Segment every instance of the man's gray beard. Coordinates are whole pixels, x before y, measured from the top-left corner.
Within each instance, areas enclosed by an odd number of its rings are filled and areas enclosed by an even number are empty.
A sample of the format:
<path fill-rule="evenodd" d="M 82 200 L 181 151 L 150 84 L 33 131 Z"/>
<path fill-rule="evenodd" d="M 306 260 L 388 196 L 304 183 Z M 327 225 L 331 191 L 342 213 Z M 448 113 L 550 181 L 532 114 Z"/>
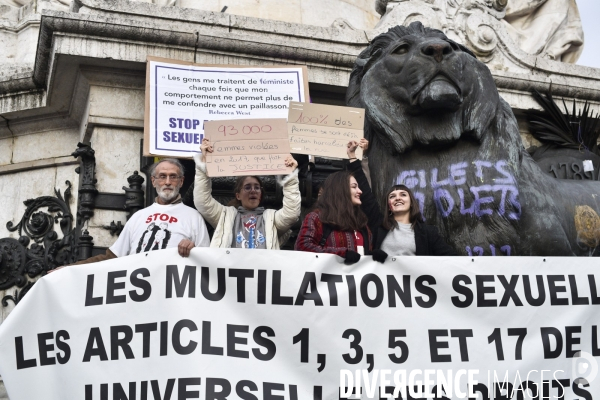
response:
<path fill-rule="evenodd" d="M 179 189 L 177 188 L 173 188 L 173 191 L 169 193 L 158 187 L 157 191 L 158 197 L 165 202 L 169 202 L 177 197 L 179 193 Z"/>

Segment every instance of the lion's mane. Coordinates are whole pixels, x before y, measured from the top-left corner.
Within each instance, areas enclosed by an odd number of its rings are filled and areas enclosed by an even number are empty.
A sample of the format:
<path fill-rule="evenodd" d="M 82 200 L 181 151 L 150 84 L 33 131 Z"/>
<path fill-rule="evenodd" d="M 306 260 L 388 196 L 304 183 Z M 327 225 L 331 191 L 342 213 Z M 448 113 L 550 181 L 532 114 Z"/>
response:
<path fill-rule="evenodd" d="M 358 56 L 351 74 L 345 102 L 350 106 L 366 109 L 366 136 L 370 141 L 376 131 L 380 133 L 385 146 L 397 154 L 402 153 L 417 144 L 430 145 L 445 144 L 467 136 L 479 140 L 491 122 L 500 100 L 492 78 L 486 66 L 478 61 L 471 51 L 465 47 L 447 38 L 442 31 L 424 27 L 420 22 L 414 22 L 407 26 L 397 26 L 376 37 L 366 49 Z M 455 79 L 462 101 L 460 109 L 452 112 L 441 112 L 436 109 L 416 112 L 407 105 L 409 99 L 403 98 L 402 93 L 409 94 L 414 89 L 411 85 L 422 85 L 438 73 Z M 439 67 L 430 63 L 418 63 L 422 59 L 426 59 L 418 52 L 411 53 L 406 61 L 391 66 L 404 69 L 399 74 L 386 66 L 386 61 L 394 56 L 393 52 L 396 44 L 406 40 L 417 43 L 431 38 L 440 39 L 452 46 L 456 55 L 451 64 L 440 64 Z M 394 76 L 402 76 L 406 78 L 405 82 L 394 82 Z M 484 90 L 490 87 L 494 90 Z"/>

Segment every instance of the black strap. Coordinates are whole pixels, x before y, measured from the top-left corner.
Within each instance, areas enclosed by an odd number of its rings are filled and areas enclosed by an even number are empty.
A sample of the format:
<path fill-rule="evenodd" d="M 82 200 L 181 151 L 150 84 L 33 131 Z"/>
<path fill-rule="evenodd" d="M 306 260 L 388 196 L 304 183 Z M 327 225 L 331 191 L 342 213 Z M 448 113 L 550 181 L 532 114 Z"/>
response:
<path fill-rule="evenodd" d="M 323 224 L 322 237 L 319 243 L 320 246 L 323 247 L 325 246 L 327 239 L 333 230 L 333 228 L 331 225 L 327 224 Z"/>

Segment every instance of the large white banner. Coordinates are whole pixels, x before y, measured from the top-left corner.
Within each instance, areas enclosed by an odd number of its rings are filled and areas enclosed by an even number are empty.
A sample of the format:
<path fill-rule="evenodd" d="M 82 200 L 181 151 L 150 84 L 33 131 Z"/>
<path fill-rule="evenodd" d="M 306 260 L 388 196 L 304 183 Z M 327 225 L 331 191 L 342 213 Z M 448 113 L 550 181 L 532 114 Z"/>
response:
<path fill-rule="evenodd" d="M 67 268 L 40 279 L 0 327 L 0 372 L 11 400 L 54 399 L 106 400 L 111 399 L 253 399 L 280 400 L 337 399 L 346 392 L 359 392 L 362 398 L 380 398 L 379 387 L 399 398 L 458 399 L 600 399 L 600 380 L 598 376 L 600 307 L 598 260 L 589 258 L 550 258 L 390 257 L 383 266 L 364 256 L 358 264 L 346 267 L 340 258 L 331 255 L 267 250 L 194 249 L 189 258 L 180 258 L 174 249 L 140 254 L 96 264 Z"/>
<path fill-rule="evenodd" d="M 290 101 L 305 102 L 308 96 L 307 66 L 249 67 L 229 65 L 202 65 L 185 62 L 148 57 L 147 68 L 145 130 L 144 154 L 183 157 L 190 157 L 198 151 L 203 138 L 204 121 L 240 119 L 275 118 L 287 118 Z"/>

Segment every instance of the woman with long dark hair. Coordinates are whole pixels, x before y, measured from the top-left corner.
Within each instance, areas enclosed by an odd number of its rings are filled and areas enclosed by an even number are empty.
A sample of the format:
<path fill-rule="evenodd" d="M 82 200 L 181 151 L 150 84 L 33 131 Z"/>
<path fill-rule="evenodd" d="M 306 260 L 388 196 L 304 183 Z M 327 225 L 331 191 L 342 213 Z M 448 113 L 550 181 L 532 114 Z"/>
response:
<path fill-rule="evenodd" d="M 362 254 L 371 254 L 372 246 L 372 234 L 368 222 L 377 214 L 367 215 L 361 208 L 362 201 L 364 194 L 361 190 L 356 179 L 348 171 L 339 171 L 329 176 L 323 186 L 323 191 L 317 202 L 315 210 L 307 215 L 303 223 L 295 245 L 295 250 L 323 253 L 332 253 L 344 258 L 346 264 L 352 264 L 358 261 Z M 375 211 L 367 209 L 367 214 Z"/>
<path fill-rule="evenodd" d="M 359 162 L 352 159 L 347 168 L 353 175 L 362 191 L 364 200 L 361 206 L 365 212 L 369 213 L 371 220 L 369 225 L 376 225 L 373 229 L 374 233 L 373 259 L 380 262 L 384 262 L 388 255 L 442 255 L 456 255 L 456 251 L 445 242 L 434 226 L 426 225 L 423 221 L 419 206 L 411 190 L 406 185 L 394 185 L 388 191 L 386 197 L 386 213 L 382 214 L 372 193 L 369 183 Z M 350 142 L 349 149 L 356 148 L 357 142 Z"/>
<path fill-rule="evenodd" d="M 264 190 L 261 180 L 258 176 L 246 176 L 238 177 L 234 189 L 235 198 L 228 206 L 224 206 L 212 197 L 210 178 L 206 175 L 205 154 L 214 151 L 208 139 L 204 139 L 201 146 L 202 158 L 197 153 L 194 158 L 196 162 L 196 173 L 194 191 L 194 204 L 205 220 L 215 228 L 210 246 L 224 248 L 278 249 L 288 240 L 290 227 L 299 219 L 301 198 L 299 188 L 297 161 L 290 155 L 285 161 L 285 165 L 294 169 L 281 183 L 283 190 L 283 206 L 280 210 L 265 209 L 260 206 Z"/>

